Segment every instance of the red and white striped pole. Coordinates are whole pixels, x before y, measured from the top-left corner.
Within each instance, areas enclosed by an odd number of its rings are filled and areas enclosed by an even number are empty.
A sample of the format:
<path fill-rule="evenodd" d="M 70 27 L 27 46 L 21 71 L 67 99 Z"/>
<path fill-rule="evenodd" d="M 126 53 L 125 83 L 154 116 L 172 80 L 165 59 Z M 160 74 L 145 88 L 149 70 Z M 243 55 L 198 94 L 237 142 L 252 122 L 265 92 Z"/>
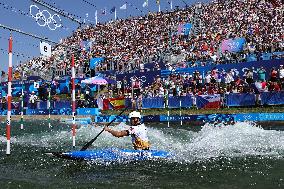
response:
<path fill-rule="evenodd" d="M 72 60 L 71 67 L 72 75 L 71 79 L 72 85 L 72 135 L 73 143 L 73 147 L 75 147 L 75 137 L 76 133 L 75 116 L 76 109 L 75 92 L 75 69 L 74 54 L 72 54 Z"/>
<path fill-rule="evenodd" d="M 9 155 L 10 155 L 10 140 L 11 134 L 10 136 L 11 119 L 11 103 L 12 97 L 11 95 L 12 91 L 11 87 L 12 83 L 11 84 L 12 80 L 12 37 L 10 34 L 9 43 L 9 60 L 8 77 L 8 86 L 7 103 L 7 122 L 6 129 L 7 145 L 6 154 Z"/>

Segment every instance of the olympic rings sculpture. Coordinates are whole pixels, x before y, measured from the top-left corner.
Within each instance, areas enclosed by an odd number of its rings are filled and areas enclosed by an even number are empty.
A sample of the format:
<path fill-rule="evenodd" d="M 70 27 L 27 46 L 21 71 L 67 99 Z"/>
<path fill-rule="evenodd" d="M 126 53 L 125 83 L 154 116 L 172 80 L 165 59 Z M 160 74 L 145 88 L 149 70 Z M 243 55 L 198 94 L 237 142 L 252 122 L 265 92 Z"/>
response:
<path fill-rule="evenodd" d="M 61 19 L 58 14 L 51 15 L 49 12 L 50 11 L 44 10 L 40 11 L 40 9 L 35 5 L 30 5 L 30 14 L 36 21 L 39 26 L 43 27 L 47 26 L 49 29 L 53 31 L 60 27 L 61 27 Z"/>

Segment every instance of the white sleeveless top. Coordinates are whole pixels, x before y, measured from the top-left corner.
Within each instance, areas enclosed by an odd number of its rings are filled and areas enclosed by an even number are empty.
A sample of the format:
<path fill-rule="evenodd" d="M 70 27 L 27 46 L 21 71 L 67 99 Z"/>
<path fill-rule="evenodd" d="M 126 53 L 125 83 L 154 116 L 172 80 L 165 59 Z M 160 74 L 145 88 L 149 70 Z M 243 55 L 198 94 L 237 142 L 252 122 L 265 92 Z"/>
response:
<path fill-rule="evenodd" d="M 130 126 L 130 128 L 128 130 L 129 135 L 132 137 L 132 143 L 135 149 L 145 149 L 150 147 L 147 133 L 147 129 L 145 125 L 143 124 L 139 124 L 141 125 L 134 126 Z"/>

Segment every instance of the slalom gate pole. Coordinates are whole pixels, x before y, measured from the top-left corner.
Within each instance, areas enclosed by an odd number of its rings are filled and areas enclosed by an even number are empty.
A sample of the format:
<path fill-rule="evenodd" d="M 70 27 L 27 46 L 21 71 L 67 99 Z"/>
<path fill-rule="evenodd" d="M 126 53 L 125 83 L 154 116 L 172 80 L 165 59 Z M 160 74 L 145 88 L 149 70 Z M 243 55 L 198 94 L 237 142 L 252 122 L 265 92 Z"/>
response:
<path fill-rule="evenodd" d="M 22 72 L 22 79 L 21 94 L 21 122 L 20 120 L 21 125 L 20 128 L 23 129 L 24 127 L 23 128 L 23 123 L 24 115 L 23 117 L 24 112 L 23 114 L 24 108 L 24 84 L 23 79 L 24 75 Z"/>
<path fill-rule="evenodd" d="M 169 119 L 170 119 L 169 115 L 170 117 L 169 106 L 169 101 L 168 100 L 169 96 L 169 92 L 167 90 L 166 101 L 167 115 L 167 122 L 168 120 L 167 124 L 168 128 L 170 126 Z"/>
<path fill-rule="evenodd" d="M 7 103 L 7 120 L 6 131 L 7 145 L 6 154 L 9 155 L 10 155 L 11 151 L 10 147 L 10 143 L 11 133 L 10 134 L 11 128 L 11 107 L 12 95 L 11 97 L 12 91 L 12 87 L 11 89 L 12 81 L 12 36 L 10 33 L 9 42 L 9 60 L 8 77 L 8 86 Z"/>
<path fill-rule="evenodd" d="M 50 88 L 51 83 L 49 83 L 48 92 L 48 99 L 47 106 L 49 114 L 48 117 L 48 125 L 50 129 L 51 127 L 51 114 L 50 116 L 51 110 L 50 111 L 51 103 L 51 86 Z"/>
<path fill-rule="evenodd" d="M 72 84 L 72 130 L 73 148 L 75 148 L 75 137 L 76 133 L 75 116 L 76 109 L 75 94 L 75 69 L 74 54 L 72 54 L 71 66 L 72 74 L 71 80 Z"/>
<path fill-rule="evenodd" d="M 180 97 L 180 123 L 181 127 L 183 123 L 182 120 L 182 116 L 181 109 L 182 105 L 181 96 Z"/>

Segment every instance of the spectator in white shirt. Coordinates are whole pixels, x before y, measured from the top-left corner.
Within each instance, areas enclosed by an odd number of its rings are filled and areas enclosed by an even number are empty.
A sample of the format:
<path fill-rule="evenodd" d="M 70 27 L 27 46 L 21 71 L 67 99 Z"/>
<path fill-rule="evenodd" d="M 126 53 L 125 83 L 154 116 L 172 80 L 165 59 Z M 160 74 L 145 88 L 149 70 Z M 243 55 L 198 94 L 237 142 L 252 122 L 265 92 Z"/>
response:
<path fill-rule="evenodd" d="M 30 96 L 29 101 L 31 105 L 31 109 L 36 109 L 37 107 L 36 101 L 38 97 L 36 96 L 34 91 L 33 90 Z"/>

